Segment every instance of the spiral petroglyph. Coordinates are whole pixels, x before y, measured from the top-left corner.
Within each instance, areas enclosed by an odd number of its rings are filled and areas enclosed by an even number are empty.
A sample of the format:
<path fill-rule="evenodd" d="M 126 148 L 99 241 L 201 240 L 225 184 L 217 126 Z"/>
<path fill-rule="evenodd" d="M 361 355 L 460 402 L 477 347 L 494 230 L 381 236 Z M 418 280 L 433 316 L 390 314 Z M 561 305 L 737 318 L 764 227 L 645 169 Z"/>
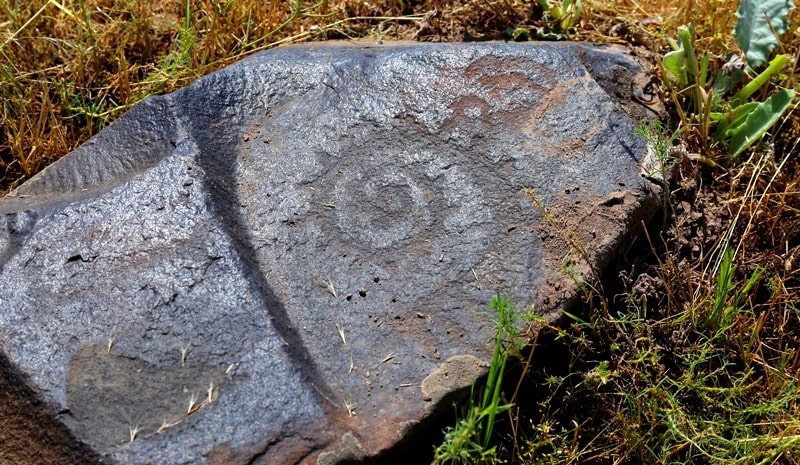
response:
<path fill-rule="evenodd" d="M 330 43 L 273 49 L 210 75 L 177 92 L 143 101 L 91 140 L 0 200 L 0 371 L 12 366 L 53 417 L 108 463 L 348 463 L 373 460 L 425 426 L 431 415 L 482 374 L 494 328 L 486 304 L 499 290 L 519 304 L 554 320 L 579 293 L 574 275 L 563 276 L 562 259 L 573 252 L 564 237 L 581 242 L 581 254 L 597 272 L 610 261 L 631 226 L 647 219 L 658 202 L 658 188 L 642 177 L 638 163 L 646 152 L 645 142 L 632 136 L 635 110 L 624 97 L 641 66 L 620 48 L 571 43 L 516 43 L 343 45 Z"/>

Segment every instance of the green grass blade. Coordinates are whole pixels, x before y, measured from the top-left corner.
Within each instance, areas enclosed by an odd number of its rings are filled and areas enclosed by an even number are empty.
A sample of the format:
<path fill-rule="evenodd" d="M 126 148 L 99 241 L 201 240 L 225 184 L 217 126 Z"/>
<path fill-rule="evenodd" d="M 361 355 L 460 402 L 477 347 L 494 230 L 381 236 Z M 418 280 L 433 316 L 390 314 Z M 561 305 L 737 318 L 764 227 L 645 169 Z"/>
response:
<path fill-rule="evenodd" d="M 706 320 L 706 325 L 715 328 L 721 324 L 726 305 L 727 298 L 732 288 L 732 281 L 735 268 L 733 265 L 734 249 L 727 247 L 723 253 L 723 259 L 720 266 L 711 313 Z"/>

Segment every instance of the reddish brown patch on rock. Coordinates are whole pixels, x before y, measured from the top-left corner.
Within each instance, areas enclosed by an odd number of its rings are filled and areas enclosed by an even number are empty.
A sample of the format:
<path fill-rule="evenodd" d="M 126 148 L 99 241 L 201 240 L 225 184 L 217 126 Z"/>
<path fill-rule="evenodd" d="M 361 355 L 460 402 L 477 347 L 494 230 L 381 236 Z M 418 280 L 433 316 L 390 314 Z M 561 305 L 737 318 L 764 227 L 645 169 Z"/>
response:
<path fill-rule="evenodd" d="M 40 465 L 69 465 L 74 464 L 89 465 L 102 463 L 97 455 L 86 446 L 76 440 L 65 426 L 54 418 L 45 404 L 38 400 L 36 395 L 14 371 L 5 356 L 0 353 L 0 464 Z"/>
<path fill-rule="evenodd" d="M 243 450 L 236 450 L 228 443 L 221 444 L 204 454 L 208 465 L 232 465 L 241 464 L 264 465 L 277 464 L 296 465 L 315 464 L 319 453 L 320 445 L 311 440 L 297 436 L 291 436 L 272 441 L 259 448 Z"/>
<path fill-rule="evenodd" d="M 546 206 L 530 192 L 526 192 L 537 207 L 542 210 L 544 220 L 538 230 L 549 269 L 556 270 L 547 275 L 546 284 L 538 290 L 538 297 L 543 306 L 542 310 L 555 316 L 560 315 L 559 309 L 569 305 L 579 296 L 580 282 L 598 280 L 601 272 L 615 255 L 616 249 L 629 237 L 636 234 L 655 206 L 656 201 L 652 196 L 629 190 L 614 191 L 591 204 L 586 204 L 579 198 L 568 198 L 568 194 Z"/>

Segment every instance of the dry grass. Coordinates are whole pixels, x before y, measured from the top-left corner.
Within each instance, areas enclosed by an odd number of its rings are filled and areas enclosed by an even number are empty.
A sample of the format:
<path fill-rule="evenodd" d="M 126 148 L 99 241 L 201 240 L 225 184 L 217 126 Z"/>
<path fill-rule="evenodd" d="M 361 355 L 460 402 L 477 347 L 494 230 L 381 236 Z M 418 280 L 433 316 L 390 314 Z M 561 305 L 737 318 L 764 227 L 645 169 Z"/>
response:
<path fill-rule="evenodd" d="M 565 327 L 544 329 L 540 339 L 548 342 L 548 357 L 532 357 L 528 400 L 512 411 L 513 434 L 504 446 L 512 463 L 633 463 L 671 461 L 677 463 L 734 463 L 733 452 L 760 454 L 774 443 L 789 447 L 760 457 L 784 463 L 800 463 L 799 447 L 789 442 L 800 435 L 800 410 L 794 397 L 800 361 L 800 298 L 800 164 L 797 159 L 800 113 L 794 108 L 772 132 L 771 145 L 762 144 L 731 163 L 720 150 L 688 137 L 689 150 L 720 163 L 714 168 L 686 159 L 679 161 L 672 186 L 667 227 L 654 231 L 632 257 L 623 257 L 605 283 L 597 283 L 590 295 L 584 320 Z M 256 51 L 290 42 L 350 38 L 456 41 L 479 37 L 499 38 L 508 29 L 545 25 L 534 0 L 321 0 L 317 2 L 237 0 L 148 0 L 0 0 L 0 193 L 7 191 L 88 139 L 125 110 L 148 95 L 167 92 Z M 666 51 L 666 36 L 674 36 L 676 27 L 692 21 L 697 24 L 697 48 L 720 55 L 737 47 L 731 35 L 736 1 L 696 0 L 681 3 L 662 0 L 587 0 L 574 39 L 627 43 L 651 50 L 657 58 Z M 780 84 L 797 88 L 800 22 L 794 11 L 780 51 L 796 58 Z M 735 250 L 729 294 L 720 295 L 718 279 L 726 246 Z M 708 325 L 709 311 L 734 308 L 724 325 Z M 752 289 L 742 292 L 756 271 L 759 276 Z M 549 363 L 561 349 L 562 365 Z M 742 290 L 739 302 L 730 300 Z M 747 448 L 757 442 L 762 449 Z"/>
<path fill-rule="evenodd" d="M 146 96 L 170 91 L 261 48 L 298 35 L 314 23 L 332 19 L 336 14 L 325 5 L 299 10 L 294 2 L 245 0 L 234 2 L 207 0 L 189 2 L 118 0 L 59 1 L 55 0 L 20 1 L 2 0 L 0 6 L 0 92 L 3 102 L 0 139 L 0 167 L 5 174 L 2 186 L 13 185 L 27 178 L 89 138 L 125 110 Z"/>
<path fill-rule="evenodd" d="M 397 0 L 361 1 L 323 0 L 316 2 L 276 0 L 197 0 L 189 1 L 163 0 L 36 0 L 30 1 L 0 0 L 0 93 L 3 105 L 0 122 L 0 193 L 9 190 L 89 138 L 124 111 L 147 95 L 169 92 L 253 52 L 288 42 L 331 39 L 377 37 L 388 39 L 461 40 L 476 37 L 500 37 L 507 29 L 541 23 L 541 12 L 534 7 L 536 2 L 515 0 L 441 0 L 411 1 Z M 666 2 L 607 1 L 589 0 L 578 28 L 577 39 L 628 42 L 659 49 L 663 47 L 662 33 L 690 20 L 700 20 L 697 30 L 711 48 L 720 51 L 731 45 L 728 33 L 734 21 L 733 11 L 725 2 L 693 1 L 678 7 Z"/>

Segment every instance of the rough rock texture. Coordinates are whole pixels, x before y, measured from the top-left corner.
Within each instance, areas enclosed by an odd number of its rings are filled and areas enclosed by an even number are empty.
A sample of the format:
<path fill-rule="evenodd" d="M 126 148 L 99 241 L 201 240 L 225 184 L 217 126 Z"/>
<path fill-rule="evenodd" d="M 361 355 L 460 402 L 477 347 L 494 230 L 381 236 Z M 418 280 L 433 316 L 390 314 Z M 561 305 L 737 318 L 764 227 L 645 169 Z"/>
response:
<path fill-rule="evenodd" d="M 402 44 L 376 46 L 329 44 L 288 47 L 262 53 L 202 79 L 180 91 L 141 102 L 102 133 L 0 201 L 0 344 L 13 369 L 71 433 L 110 463 L 335 464 L 377 456 L 396 445 L 447 398 L 485 372 L 493 319 L 485 305 L 498 290 L 554 319 L 576 296 L 575 278 L 601 270 L 631 227 L 653 213 L 658 190 L 639 173 L 646 144 L 630 135 L 643 110 L 630 100 L 640 66 L 620 49 L 572 43 L 524 44 L 485 43 L 436 45 Z"/>

